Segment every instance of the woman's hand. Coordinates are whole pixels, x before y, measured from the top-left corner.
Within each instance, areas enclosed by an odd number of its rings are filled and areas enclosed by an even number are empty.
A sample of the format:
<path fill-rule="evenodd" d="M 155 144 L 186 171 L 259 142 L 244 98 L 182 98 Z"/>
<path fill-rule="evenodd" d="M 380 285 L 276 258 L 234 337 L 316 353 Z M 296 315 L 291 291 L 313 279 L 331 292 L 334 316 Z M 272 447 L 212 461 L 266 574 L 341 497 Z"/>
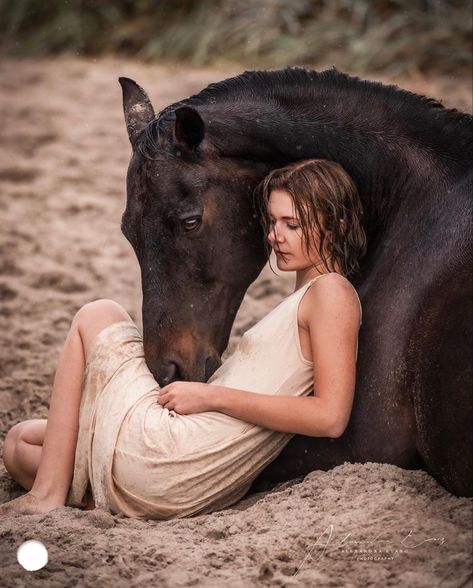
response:
<path fill-rule="evenodd" d="M 214 410 L 213 398 L 214 398 L 215 387 L 205 383 L 182 381 L 177 381 L 162 387 L 159 393 L 158 403 L 162 406 L 181 414 L 190 414 Z"/>

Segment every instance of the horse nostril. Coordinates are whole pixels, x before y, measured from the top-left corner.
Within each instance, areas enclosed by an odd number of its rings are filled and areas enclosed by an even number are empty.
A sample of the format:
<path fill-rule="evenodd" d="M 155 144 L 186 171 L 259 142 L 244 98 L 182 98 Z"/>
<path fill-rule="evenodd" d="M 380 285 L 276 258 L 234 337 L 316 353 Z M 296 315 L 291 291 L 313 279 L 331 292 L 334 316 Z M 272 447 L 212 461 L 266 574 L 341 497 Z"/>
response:
<path fill-rule="evenodd" d="M 153 372 L 154 377 L 160 386 L 163 387 L 169 384 L 174 381 L 182 379 L 180 372 L 179 366 L 174 362 L 172 361 L 165 364 L 162 364 L 156 372 Z"/>
<path fill-rule="evenodd" d="M 206 361 L 205 366 L 205 382 L 207 382 L 213 374 L 218 368 L 221 364 L 222 363 L 219 357 L 217 356 L 209 356 Z"/>
<path fill-rule="evenodd" d="M 187 373 L 179 362 L 171 360 L 161 364 L 157 369 L 151 369 L 152 372 L 155 379 L 161 387 L 163 387 L 175 381 L 186 381 L 190 380 L 201 381 L 201 379 L 204 375 L 206 382 L 221 364 L 221 358 L 217 355 L 207 357 L 204 366 L 201 363 L 197 365 L 197 371 L 193 372 Z M 202 367 L 204 367 L 204 373 L 202 373 Z"/>

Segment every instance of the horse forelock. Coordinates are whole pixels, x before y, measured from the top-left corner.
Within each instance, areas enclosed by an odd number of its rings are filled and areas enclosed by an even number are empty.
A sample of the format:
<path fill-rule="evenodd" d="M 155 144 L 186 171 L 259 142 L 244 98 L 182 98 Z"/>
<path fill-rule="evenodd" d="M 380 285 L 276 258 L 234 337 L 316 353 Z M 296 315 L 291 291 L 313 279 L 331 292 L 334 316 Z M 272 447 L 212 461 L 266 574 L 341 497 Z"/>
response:
<path fill-rule="evenodd" d="M 141 132 L 136 141 L 135 150 L 145 159 L 154 160 L 158 158 L 155 156 L 159 154 L 158 135 L 158 119 L 153 119 Z"/>
<path fill-rule="evenodd" d="M 156 161 L 166 155 L 172 152 L 168 149 L 166 149 L 165 138 L 165 124 L 169 122 L 171 112 L 167 112 L 165 116 L 158 116 L 147 124 L 138 137 L 135 146 L 135 150 L 145 159 Z"/>

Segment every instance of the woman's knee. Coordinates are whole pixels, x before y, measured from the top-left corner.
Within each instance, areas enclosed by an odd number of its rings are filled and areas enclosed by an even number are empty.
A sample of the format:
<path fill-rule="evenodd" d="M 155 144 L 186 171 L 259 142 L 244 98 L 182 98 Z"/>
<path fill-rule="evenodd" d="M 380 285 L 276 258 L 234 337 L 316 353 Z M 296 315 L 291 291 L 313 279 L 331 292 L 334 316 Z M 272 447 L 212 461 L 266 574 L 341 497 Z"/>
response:
<path fill-rule="evenodd" d="M 45 433 L 47 423 L 47 419 L 29 419 L 18 423 L 11 427 L 5 438 L 4 445 L 4 453 L 7 446 L 10 449 L 15 446 L 18 441 L 24 437 L 27 442 L 32 442 L 37 444 L 41 444 Z M 35 437 L 30 440 L 29 437 Z"/>
<path fill-rule="evenodd" d="M 5 438 L 4 447 L 11 446 L 15 444 L 26 425 L 30 421 L 21 421 L 10 428 Z"/>
<path fill-rule="evenodd" d="M 95 338 L 103 329 L 115 323 L 124 321 L 134 323 L 131 317 L 120 304 L 110 299 L 99 299 L 83 305 L 76 314 L 72 323 L 72 328 L 76 329 L 82 341 L 84 350 L 87 356 Z"/>
<path fill-rule="evenodd" d="M 5 467 L 9 473 L 18 482 L 22 485 L 24 485 L 22 480 L 18 478 L 18 475 L 22 476 L 21 469 L 21 450 L 26 446 L 43 446 L 48 420 L 35 418 L 19 422 L 10 428 L 5 438 L 3 449 L 3 460 Z"/>
<path fill-rule="evenodd" d="M 80 324 L 85 322 L 89 324 L 103 325 L 110 324 L 114 322 L 125 321 L 132 321 L 131 317 L 121 305 L 112 299 L 97 299 L 82 306 L 77 312 L 72 323 Z"/>
<path fill-rule="evenodd" d="M 20 433 L 23 428 L 24 423 L 20 422 L 13 426 L 8 432 L 5 438 L 3 446 L 3 462 L 8 472 L 11 473 L 13 469 L 14 465 L 14 456 L 16 447 L 19 437 Z"/>

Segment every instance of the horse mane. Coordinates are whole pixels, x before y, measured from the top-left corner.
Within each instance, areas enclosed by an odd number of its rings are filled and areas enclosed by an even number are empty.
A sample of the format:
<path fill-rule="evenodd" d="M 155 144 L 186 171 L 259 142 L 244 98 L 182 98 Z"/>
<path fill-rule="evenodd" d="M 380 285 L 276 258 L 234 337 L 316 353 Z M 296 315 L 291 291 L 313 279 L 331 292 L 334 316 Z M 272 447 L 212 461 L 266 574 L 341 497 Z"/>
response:
<path fill-rule="evenodd" d="M 409 127 L 423 129 L 436 136 L 436 145 L 444 139 L 453 142 L 448 136 L 471 131 L 468 127 L 473 121 L 473 116 L 452 108 L 446 108 L 436 99 L 417 94 L 394 85 L 386 85 L 380 82 L 366 80 L 340 71 L 335 68 L 319 71 L 297 66 L 290 66 L 283 69 L 274 70 L 246 71 L 236 76 L 212 83 L 198 93 L 170 105 L 163 109 L 144 131 L 141 147 L 141 152 L 156 153 L 158 135 L 175 110 L 182 106 L 196 107 L 222 103 L 243 104 L 248 101 L 253 104 L 259 101 L 273 102 L 284 108 L 292 106 L 295 108 L 309 96 L 317 100 L 328 99 L 328 107 L 325 112 L 329 122 L 347 119 L 351 125 L 359 130 L 383 129 L 387 122 L 401 121 L 402 129 Z M 357 121 L 349 111 L 352 105 L 360 117 L 359 102 L 370 105 L 369 116 Z M 344 96 L 343 102 L 339 102 L 335 99 L 339 94 Z M 385 134 L 390 135 L 389 127 Z"/>

